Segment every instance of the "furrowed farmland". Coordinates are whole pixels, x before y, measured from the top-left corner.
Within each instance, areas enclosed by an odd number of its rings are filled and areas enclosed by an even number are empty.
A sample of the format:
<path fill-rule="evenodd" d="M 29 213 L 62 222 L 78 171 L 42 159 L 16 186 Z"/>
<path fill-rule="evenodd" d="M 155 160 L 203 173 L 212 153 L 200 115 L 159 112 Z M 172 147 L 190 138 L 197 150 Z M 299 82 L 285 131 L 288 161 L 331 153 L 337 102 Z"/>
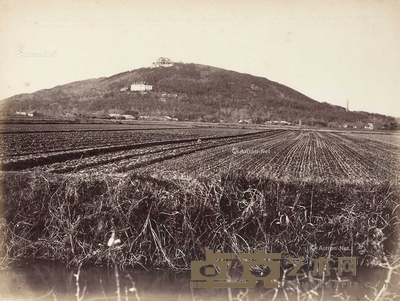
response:
<path fill-rule="evenodd" d="M 283 129 L 269 128 L 186 127 L 109 125 L 46 125 L 9 126 L 2 128 L 2 204 L 5 222 L 1 225 L 5 238 L 3 246 L 8 257 L 13 259 L 36 258 L 56 260 L 73 267 L 82 264 L 159 267 L 175 270 L 188 270 L 191 261 L 204 259 L 205 249 L 211 249 L 217 252 L 252 252 L 259 250 L 282 253 L 283 257 L 304 257 L 308 259 L 325 256 L 326 251 L 309 248 L 313 245 L 335 247 L 329 252 L 331 257 L 356 256 L 360 265 L 373 266 L 389 265 L 398 259 L 399 232 L 399 134 L 359 133 L 309 130 L 294 128 Z M 107 242 L 113 232 L 122 242 L 114 252 L 110 252 Z"/>
<path fill-rule="evenodd" d="M 128 129 L 97 129 L 63 130 L 59 127 L 51 131 L 33 131 L 9 130 L 3 133 L 2 148 L 2 170 L 23 170 L 59 173 L 125 173 L 131 171 L 150 173 L 158 176 L 187 175 L 193 177 L 216 177 L 231 170 L 238 170 L 252 177 L 278 179 L 299 179 L 313 181 L 320 181 L 328 179 L 343 182 L 362 182 L 366 181 L 377 182 L 395 178 L 399 171 L 398 156 L 399 147 L 396 135 L 371 135 L 336 133 L 300 130 L 269 130 L 215 129 L 211 128 L 189 129 Z"/>

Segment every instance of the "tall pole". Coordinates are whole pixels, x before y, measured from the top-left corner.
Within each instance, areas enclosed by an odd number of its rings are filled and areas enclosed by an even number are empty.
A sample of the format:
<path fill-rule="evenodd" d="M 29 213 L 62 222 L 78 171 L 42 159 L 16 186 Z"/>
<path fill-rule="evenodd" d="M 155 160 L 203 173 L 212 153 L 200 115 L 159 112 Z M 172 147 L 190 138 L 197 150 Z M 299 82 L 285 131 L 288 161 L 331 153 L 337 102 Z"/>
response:
<path fill-rule="evenodd" d="M 346 112 L 348 112 L 349 106 L 349 102 L 347 98 Z"/>

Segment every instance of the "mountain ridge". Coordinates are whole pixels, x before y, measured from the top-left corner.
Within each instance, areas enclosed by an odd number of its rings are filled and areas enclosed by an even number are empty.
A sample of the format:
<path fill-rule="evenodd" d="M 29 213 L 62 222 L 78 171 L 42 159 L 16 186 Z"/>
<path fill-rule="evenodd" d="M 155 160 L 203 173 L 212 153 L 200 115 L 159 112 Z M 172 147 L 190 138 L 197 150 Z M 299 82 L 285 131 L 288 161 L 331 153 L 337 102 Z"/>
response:
<path fill-rule="evenodd" d="M 1 101 L 2 111 L 10 115 L 17 111 L 34 111 L 47 116 L 63 116 L 68 115 L 105 117 L 112 113 L 137 112 L 137 115 L 153 115 L 162 116 L 166 115 L 183 120 L 222 122 L 236 122 L 245 119 L 258 123 L 281 120 L 296 124 L 301 120 L 302 124 L 335 127 L 346 125 L 360 128 L 371 122 L 377 128 L 394 128 L 397 121 L 392 117 L 374 113 L 346 111 L 343 107 L 317 101 L 294 89 L 266 78 L 201 64 L 174 63 L 171 67 L 142 68 L 121 72 L 110 76 L 77 81 L 30 93 L 19 94 Z M 146 94 L 129 91 L 130 85 L 141 80 L 152 85 L 153 89 Z M 120 92 L 124 88 L 129 90 Z"/>

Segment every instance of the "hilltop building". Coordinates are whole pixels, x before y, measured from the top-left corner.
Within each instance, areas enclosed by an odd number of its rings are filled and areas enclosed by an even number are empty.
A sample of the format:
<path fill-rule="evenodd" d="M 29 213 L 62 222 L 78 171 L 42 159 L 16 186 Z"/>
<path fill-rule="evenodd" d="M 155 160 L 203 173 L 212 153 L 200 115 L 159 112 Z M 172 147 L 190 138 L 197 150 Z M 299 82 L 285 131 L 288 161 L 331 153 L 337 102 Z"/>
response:
<path fill-rule="evenodd" d="M 169 67 L 173 66 L 173 62 L 168 58 L 164 57 L 159 57 L 157 61 L 153 63 L 153 68 L 165 67 Z"/>

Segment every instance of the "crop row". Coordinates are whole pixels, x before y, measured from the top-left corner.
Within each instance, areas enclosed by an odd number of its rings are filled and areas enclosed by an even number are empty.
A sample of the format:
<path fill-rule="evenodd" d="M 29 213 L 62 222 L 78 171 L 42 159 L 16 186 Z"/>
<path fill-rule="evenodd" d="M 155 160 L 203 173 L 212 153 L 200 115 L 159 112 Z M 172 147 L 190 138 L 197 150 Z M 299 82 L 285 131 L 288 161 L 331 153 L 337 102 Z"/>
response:
<path fill-rule="evenodd" d="M 185 143 L 155 147 L 143 148 L 125 152 L 120 152 L 89 158 L 86 160 L 71 161 L 60 163 L 56 166 L 52 165 L 39 168 L 42 170 L 51 171 L 57 173 L 62 173 L 71 171 L 75 172 L 79 171 L 86 172 L 123 173 L 140 167 L 181 157 L 190 154 L 198 154 L 202 155 L 206 150 L 234 145 L 247 141 L 251 141 L 255 143 L 267 138 L 266 137 L 279 135 L 281 131 L 273 131 L 255 135 L 229 137 L 227 138 L 202 140 L 198 141 L 192 141 Z"/>
<path fill-rule="evenodd" d="M 399 173 L 398 147 L 393 144 L 349 134 L 312 131 L 284 130 L 274 130 L 259 132 L 237 134 L 237 130 L 225 130 L 221 132 L 214 129 L 181 129 L 165 131 L 161 130 L 142 131 L 92 132 L 84 144 L 85 148 L 73 148 L 27 155 L 9 156 L 3 159 L 3 170 L 33 169 L 57 173 L 94 172 L 121 173 L 137 170 L 166 175 L 173 173 L 192 176 L 217 177 L 222 173 L 232 170 L 240 170 L 253 177 L 281 179 L 300 179 L 313 181 L 327 179 L 356 182 L 370 181 L 379 182 L 383 180 L 395 178 Z M 56 139 L 52 144 L 61 145 Z M 106 141 L 102 145 L 99 141 Z M 58 133 L 62 136 L 67 133 Z"/>
<path fill-rule="evenodd" d="M 81 131 L 68 131 L 15 133 L 4 134 L 0 142 L 0 147 L 2 150 L 2 155 L 6 157 L 13 157 L 25 155 L 32 155 L 53 152 L 67 151 L 97 147 L 105 147 L 144 142 L 170 140 L 232 135 L 255 132 L 250 130 L 246 131 L 235 129 L 224 129 L 221 131 L 215 131 L 215 129 L 203 128 L 195 129 L 184 129 L 130 130 L 125 130 L 113 131 L 109 130 Z"/>
<path fill-rule="evenodd" d="M 108 123 L 104 124 L 100 123 L 99 124 L 93 123 L 44 123 L 42 124 L 38 123 L 34 124 L 20 123 L 2 124 L 0 128 L 1 134 L 18 133 L 52 132 L 76 132 L 99 131 L 112 131 L 135 130 L 142 130 L 155 129 L 164 130 L 180 128 L 185 128 L 185 125 L 180 124 L 176 123 L 140 123 L 136 122 L 135 124 L 130 124 Z"/>
<path fill-rule="evenodd" d="M 9 157 L 3 158 L 2 170 L 18 170 L 56 163 L 74 160 L 79 160 L 79 164 L 86 166 L 81 161 L 89 157 L 98 156 L 106 154 L 137 149 L 161 146 L 166 145 L 171 145 L 183 143 L 188 143 L 200 140 L 205 141 L 223 139 L 240 139 L 243 137 L 255 137 L 264 133 L 262 132 L 248 133 L 244 133 L 240 135 L 233 135 L 221 136 L 221 133 L 214 133 L 207 137 L 201 136 L 206 132 L 202 131 L 195 131 L 183 132 L 179 130 L 180 132 L 172 134 L 171 133 L 155 132 L 148 133 L 148 131 L 139 133 L 130 133 L 131 135 L 138 134 L 139 139 L 132 139 L 123 143 L 119 143 L 112 145 L 108 144 L 104 146 L 87 147 L 92 143 L 86 142 L 86 147 L 81 149 L 77 148 L 69 149 L 58 151 L 50 151 L 26 155 L 21 155 L 13 157 Z M 75 166 L 74 161 L 70 164 L 65 164 Z M 102 163 L 102 157 L 97 160 Z M 70 168 L 64 169 L 70 171 Z M 90 163 L 89 165 L 94 165 Z"/>
<path fill-rule="evenodd" d="M 395 146 L 400 147 L 400 134 L 396 133 L 388 133 L 384 134 L 378 133 L 380 134 L 374 133 L 345 133 L 347 132 L 340 134 L 342 135 L 361 142 L 368 140 L 369 141 L 375 141 L 381 144 L 386 144 L 390 146 Z"/>
<path fill-rule="evenodd" d="M 227 145 L 184 156 L 142 168 L 154 174 L 167 174 L 173 172 L 191 175 L 198 175 L 206 177 L 217 176 L 230 170 L 241 170 L 254 177 L 281 179 L 300 179 L 314 181 L 329 179 L 351 182 L 373 181 L 377 182 L 395 178 L 400 169 L 395 150 L 384 147 L 377 149 L 374 143 L 358 143 L 347 139 L 341 135 L 323 132 L 291 131 L 285 131 L 279 135 L 264 139 L 236 143 L 236 148 L 243 151 L 232 153 L 232 145 Z"/>

